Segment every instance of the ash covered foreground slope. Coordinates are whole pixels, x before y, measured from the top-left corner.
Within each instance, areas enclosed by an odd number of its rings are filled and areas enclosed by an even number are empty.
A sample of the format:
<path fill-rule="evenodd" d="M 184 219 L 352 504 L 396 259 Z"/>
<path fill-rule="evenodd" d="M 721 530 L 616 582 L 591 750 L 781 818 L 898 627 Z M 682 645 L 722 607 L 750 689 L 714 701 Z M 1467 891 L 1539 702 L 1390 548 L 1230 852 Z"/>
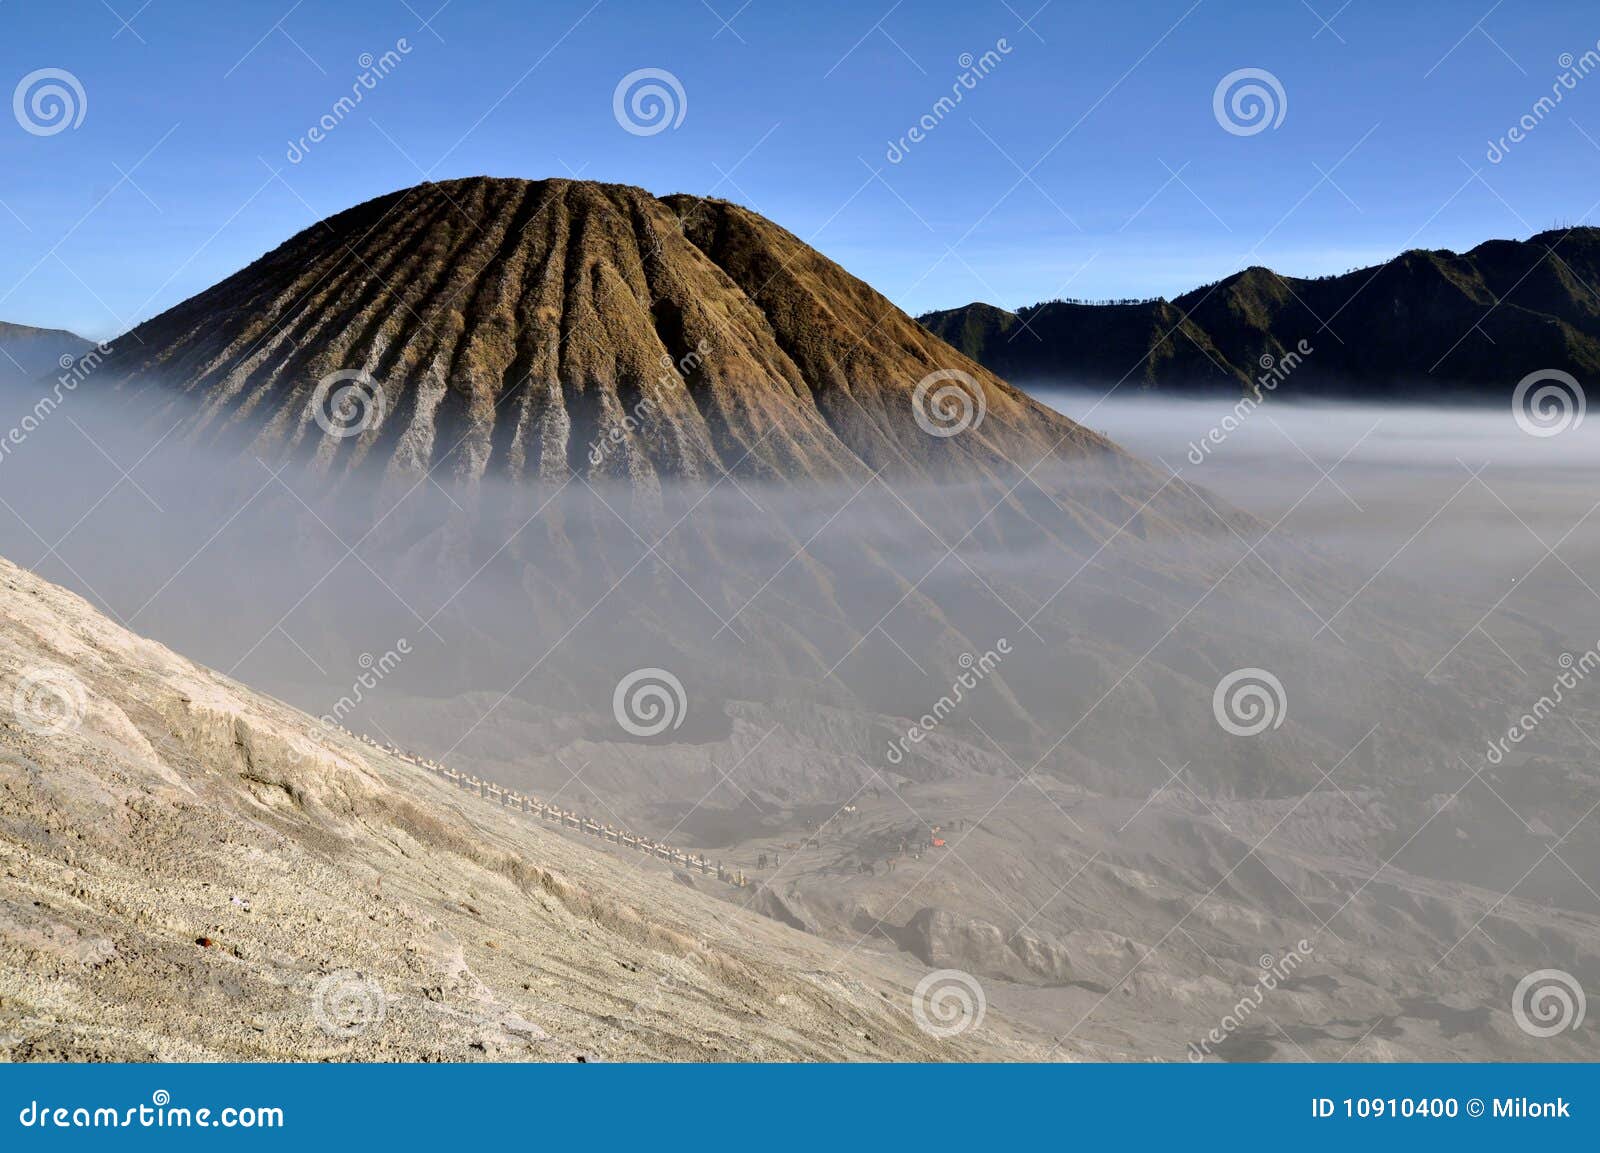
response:
<path fill-rule="evenodd" d="M 115 626 L 76 597 L 0 560 L 0 696 L 13 707 L 0 716 L 0 1042 L 12 1060 L 408 1059 L 925 1059 L 1026 1055 L 995 1017 L 982 1037 L 937 1042 L 915 1028 L 906 983 L 864 959 L 834 967 L 839 951 L 670 880 L 657 865 L 609 857 L 445 788 L 421 770 L 330 733 L 311 719 Z"/>

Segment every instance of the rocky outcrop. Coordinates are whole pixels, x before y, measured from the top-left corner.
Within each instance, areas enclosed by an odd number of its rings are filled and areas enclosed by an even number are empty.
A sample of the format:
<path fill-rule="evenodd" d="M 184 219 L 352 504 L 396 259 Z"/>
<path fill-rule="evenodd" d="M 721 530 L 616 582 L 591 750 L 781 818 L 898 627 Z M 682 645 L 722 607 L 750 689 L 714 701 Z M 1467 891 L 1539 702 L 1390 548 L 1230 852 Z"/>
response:
<path fill-rule="evenodd" d="M 984 920 L 964 918 L 944 909 L 925 907 L 917 911 L 899 933 L 901 946 L 933 968 L 959 968 L 979 975 L 1000 977 L 1032 983 L 1067 984 L 1076 980 L 1073 965 L 1065 947 L 1022 928 L 1011 934 Z"/>

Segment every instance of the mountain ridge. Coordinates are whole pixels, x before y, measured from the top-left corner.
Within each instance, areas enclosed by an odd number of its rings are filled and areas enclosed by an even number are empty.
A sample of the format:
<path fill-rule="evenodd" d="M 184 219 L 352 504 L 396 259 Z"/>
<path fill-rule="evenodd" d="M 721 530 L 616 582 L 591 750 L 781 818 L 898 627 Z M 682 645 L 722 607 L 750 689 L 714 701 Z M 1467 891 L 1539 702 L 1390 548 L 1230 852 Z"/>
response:
<path fill-rule="evenodd" d="M 1281 392 L 1308 395 L 1406 398 L 1499 396 L 1517 380 L 1535 370 L 1557 368 L 1582 378 L 1600 368 L 1600 229 L 1586 227 L 1537 233 L 1526 240 L 1487 240 L 1463 253 L 1412 248 L 1378 265 L 1318 278 L 1289 277 L 1254 265 L 1174 298 L 1100 304 L 1057 300 L 1010 311 L 980 302 L 924 314 L 918 321 L 991 370 L 1019 382 L 1126 383 L 1141 389 L 1230 392 L 1250 388 L 1263 371 L 1306 343 L 1313 350 L 1300 356 Z"/>

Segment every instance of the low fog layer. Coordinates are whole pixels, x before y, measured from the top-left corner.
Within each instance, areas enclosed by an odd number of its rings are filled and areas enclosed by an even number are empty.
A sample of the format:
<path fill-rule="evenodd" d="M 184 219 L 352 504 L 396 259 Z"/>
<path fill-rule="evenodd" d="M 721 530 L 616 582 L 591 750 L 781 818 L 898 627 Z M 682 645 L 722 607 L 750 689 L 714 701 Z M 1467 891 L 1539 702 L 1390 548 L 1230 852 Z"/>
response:
<path fill-rule="evenodd" d="M 864 477 L 860 486 L 796 489 L 733 479 L 702 488 L 456 485 L 421 476 L 330 480 L 296 464 L 196 449 L 116 401 L 72 394 L 0 455 L 0 554 L 82 593 L 118 621 L 313 714 L 749 868 L 759 909 L 839 944 L 974 971 L 995 1006 L 1116 1054 L 1183 1058 L 1261 955 L 1312 944 L 1319 972 L 1272 1012 L 1289 1030 L 1229 1031 L 1230 1055 L 1337 1057 L 1368 1035 L 1366 1055 L 1574 1056 L 1585 1035 L 1536 1049 L 1508 1015 L 1507 997 L 1523 972 L 1561 967 L 1599 988 L 1595 743 L 1600 737 L 1600 691 L 1581 682 L 1512 741 L 1505 734 L 1600 642 L 1592 426 L 1535 438 L 1506 412 L 1297 407 L 1272 398 L 1214 439 L 1232 407 L 1050 393 L 1043 398 L 1151 463 L 1026 461 L 991 485 L 935 490 Z M 38 397 L 12 389 L 0 425 L 20 427 Z"/>
<path fill-rule="evenodd" d="M 1180 471 L 1184 480 L 1208 489 L 1287 532 L 1373 570 L 1380 566 L 1438 588 L 1442 584 L 1492 603 L 1545 557 L 1535 574 L 1558 578 L 1541 584 L 1554 625 L 1583 625 L 1600 603 L 1566 567 L 1588 575 L 1600 544 L 1600 524 L 1595 523 L 1595 461 L 1600 458 L 1600 423 L 1584 420 L 1553 435 L 1532 435 L 1518 422 L 1510 402 L 1498 407 L 1306 404 L 1271 397 L 1240 420 L 1231 400 L 1188 401 L 1043 388 L 1034 394 L 1060 411 L 1110 436 L 1133 453 Z M 1554 546 L 1560 541 L 1559 558 L 1549 558 L 1540 542 Z M 1508 599 L 1507 609 L 1529 609 L 1530 605 Z"/>

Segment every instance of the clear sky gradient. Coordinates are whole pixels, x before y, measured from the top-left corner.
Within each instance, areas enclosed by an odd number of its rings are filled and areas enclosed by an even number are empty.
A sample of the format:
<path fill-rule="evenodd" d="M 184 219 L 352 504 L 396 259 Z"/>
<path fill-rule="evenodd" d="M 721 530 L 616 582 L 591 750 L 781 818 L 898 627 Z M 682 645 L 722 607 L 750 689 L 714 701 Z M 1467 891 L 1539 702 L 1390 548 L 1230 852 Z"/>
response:
<path fill-rule="evenodd" d="M 1593 220 L 1600 194 L 1600 71 L 1579 79 L 1496 164 L 1485 155 L 1583 53 L 1600 41 L 1600 9 L 1589 3 L 1161 0 L 1083 3 L 1064 0 L 807 0 L 556 0 L 534 3 L 421 0 L 0 0 L 0 97 L 40 68 L 68 70 L 86 94 L 81 125 L 37 136 L 0 108 L 0 319 L 109 337 L 223 278 L 322 216 L 425 178 L 571 176 L 726 197 L 749 205 L 808 240 L 914 313 L 982 298 L 1011 307 L 1059 295 L 1097 298 L 1174 294 L 1256 262 L 1299 276 L 1343 271 L 1415 246 L 1465 249 L 1480 241 Z M 642 67 L 672 72 L 686 93 L 683 123 L 650 136 L 624 132 L 612 110 L 621 77 Z M 1217 82 L 1241 67 L 1272 72 L 1287 96 L 1282 123 L 1249 136 L 1225 132 L 1212 109 Z M 380 56 L 404 38 L 411 51 L 297 164 L 285 154 L 358 82 L 364 53 Z M 1009 49 L 953 110 L 933 111 L 963 73 L 962 54 L 980 57 L 1004 39 Z M 927 113 L 938 123 L 895 164 L 885 152 Z"/>

